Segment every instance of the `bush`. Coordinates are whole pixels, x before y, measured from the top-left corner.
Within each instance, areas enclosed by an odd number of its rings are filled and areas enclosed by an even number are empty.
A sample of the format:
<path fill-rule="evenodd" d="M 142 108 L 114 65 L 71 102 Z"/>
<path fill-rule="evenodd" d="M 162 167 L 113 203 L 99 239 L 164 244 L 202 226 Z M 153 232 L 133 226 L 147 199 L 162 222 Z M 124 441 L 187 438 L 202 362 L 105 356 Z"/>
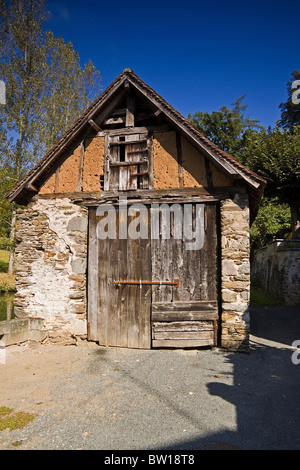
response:
<path fill-rule="evenodd" d="M 291 231 L 291 212 L 288 204 L 279 203 L 277 198 L 270 199 L 264 198 L 254 222 L 250 230 L 251 244 L 251 249 L 259 249 L 266 245 L 276 238 L 284 238 L 288 236 Z"/>

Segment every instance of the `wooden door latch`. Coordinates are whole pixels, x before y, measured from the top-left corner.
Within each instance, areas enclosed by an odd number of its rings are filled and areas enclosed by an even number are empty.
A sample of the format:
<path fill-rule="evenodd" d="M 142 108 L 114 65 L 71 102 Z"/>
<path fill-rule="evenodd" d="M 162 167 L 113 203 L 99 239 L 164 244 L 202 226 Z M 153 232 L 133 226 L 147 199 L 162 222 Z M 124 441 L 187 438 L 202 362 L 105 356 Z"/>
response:
<path fill-rule="evenodd" d="M 142 280 L 136 281 L 114 281 L 114 285 L 115 283 L 116 287 L 120 287 L 123 285 L 141 285 L 139 286 L 146 285 L 159 285 L 159 286 L 163 285 L 167 285 L 177 287 L 179 287 L 179 279 L 175 279 L 174 282 L 164 281 L 140 281 Z"/>

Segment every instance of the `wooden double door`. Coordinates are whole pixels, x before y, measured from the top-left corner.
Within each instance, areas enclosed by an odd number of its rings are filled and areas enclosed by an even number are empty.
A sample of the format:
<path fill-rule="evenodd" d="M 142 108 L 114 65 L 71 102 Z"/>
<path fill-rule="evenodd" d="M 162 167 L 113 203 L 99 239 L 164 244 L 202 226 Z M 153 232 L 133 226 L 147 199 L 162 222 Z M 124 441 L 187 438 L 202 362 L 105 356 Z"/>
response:
<path fill-rule="evenodd" d="M 100 345 L 135 348 L 168 347 L 194 347 L 216 345 L 218 324 L 218 289 L 217 216 L 215 203 L 167 204 L 113 206 L 102 206 L 90 209 L 89 220 L 88 297 L 88 336 L 90 340 L 98 341 Z"/>

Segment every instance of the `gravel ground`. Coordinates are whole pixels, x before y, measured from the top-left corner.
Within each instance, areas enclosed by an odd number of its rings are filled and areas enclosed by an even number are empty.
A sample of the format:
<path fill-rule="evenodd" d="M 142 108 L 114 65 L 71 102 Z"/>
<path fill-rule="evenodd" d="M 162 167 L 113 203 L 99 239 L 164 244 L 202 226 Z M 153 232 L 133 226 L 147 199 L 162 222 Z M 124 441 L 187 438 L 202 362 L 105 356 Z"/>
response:
<path fill-rule="evenodd" d="M 76 346 L 42 345 L 34 343 L 6 348 L 5 356 L 0 363 L 0 405 L 36 415 L 35 419 L 24 428 L 11 431 L 7 429 L 0 432 L 0 450 L 134 450 L 158 451 L 163 450 L 276 449 L 300 449 L 299 427 L 300 423 L 299 405 L 300 365 L 292 363 L 292 355 L 299 357 L 292 347 L 293 340 L 300 340 L 300 314 L 298 309 L 265 309 L 253 309 L 252 320 L 251 353 L 247 354 L 225 352 L 221 349 L 195 350 L 138 350 L 100 347 L 95 343 L 83 342 Z"/>

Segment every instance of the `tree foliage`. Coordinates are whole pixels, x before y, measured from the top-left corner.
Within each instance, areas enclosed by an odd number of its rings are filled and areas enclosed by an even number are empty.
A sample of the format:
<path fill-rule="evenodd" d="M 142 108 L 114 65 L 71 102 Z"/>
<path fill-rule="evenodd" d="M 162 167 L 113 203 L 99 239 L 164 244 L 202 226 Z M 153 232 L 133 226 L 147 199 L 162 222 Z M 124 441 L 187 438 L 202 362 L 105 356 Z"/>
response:
<path fill-rule="evenodd" d="M 252 120 L 244 114 L 248 106 L 242 102 L 244 101 L 245 95 L 233 102 L 231 109 L 226 106 L 221 107 L 218 111 L 214 111 L 211 113 L 198 111 L 193 114 L 189 114 L 188 118 L 195 127 L 217 146 L 221 149 L 229 153 L 238 157 L 244 146 L 244 138 L 250 130 L 260 128 L 258 121 Z"/>
<path fill-rule="evenodd" d="M 100 91 L 100 84 L 101 78 L 92 61 L 87 62 L 82 69 L 78 52 L 74 50 L 71 42 L 65 43 L 62 37 L 56 38 L 50 30 L 45 34 L 45 42 L 44 47 L 46 60 L 43 69 L 47 86 L 43 90 L 40 103 L 39 117 L 43 124 L 39 129 L 35 140 L 43 154 L 56 142 L 58 141 L 67 129 L 69 129 L 74 122 L 90 104 Z"/>
<path fill-rule="evenodd" d="M 0 78 L 6 83 L 6 104 L 0 108 L 1 120 L 9 135 L 13 136 L 9 153 L 4 156 L 4 165 L 9 162 L 11 169 L 14 173 L 14 181 L 20 179 L 33 160 L 32 156 L 34 144 L 33 139 L 38 123 L 37 117 L 40 99 L 44 85 L 43 75 L 40 71 L 40 59 L 43 46 L 42 39 L 42 30 L 46 17 L 45 8 L 43 2 L 30 1 L 26 2 L 15 0 L 9 3 L 1 0 L 0 7 L 0 46 Z"/>
<path fill-rule="evenodd" d="M 272 196 L 275 192 L 280 200 L 290 204 L 294 202 L 300 204 L 300 126 L 296 126 L 293 132 L 286 130 L 282 130 L 277 127 L 273 129 L 265 130 L 265 129 L 258 133 L 249 134 L 245 142 L 245 147 L 243 151 L 243 159 L 251 168 L 251 169 L 267 179 L 268 182 L 265 193 Z"/>
<path fill-rule="evenodd" d="M 281 203 L 277 198 L 271 198 L 265 197 L 262 202 L 255 220 L 250 229 L 251 245 L 251 249 L 256 249 L 261 248 L 272 241 L 275 238 L 284 238 L 289 233 L 291 224 L 291 213 L 289 205 Z"/>
<path fill-rule="evenodd" d="M 1 188 L 0 203 L 2 208 L 0 212 L 0 230 L 6 231 L 7 221 L 10 217 L 11 207 L 5 202 L 4 189 L 8 192 L 70 127 L 90 103 L 101 93 L 101 77 L 91 60 L 82 67 L 79 55 L 70 42 L 66 43 L 62 37 L 56 38 L 51 31 L 46 30 L 48 15 L 45 0 L 0 0 L 0 79 L 4 81 L 6 86 L 6 105 L 0 105 L 0 184 Z"/>
<path fill-rule="evenodd" d="M 61 136 L 73 123 L 90 103 L 100 92 L 101 77 L 91 61 L 81 67 L 78 51 L 74 50 L 71 42 L 65 43 L 62 37 L 56 38 L 51 31 L 45 31 L 48 14 L 44 0 L 12 0 L 8 2 L 2 0 L 0 4 L 0 35 L 1 39 L 0 72 L 0 78 L 6 82 L 6 106 L 0 111 L 2 119 L 9 133 L 14 136 L 14 144 L 9 158 L 14 167 L 16 180 L 20 179 L 35 161 L 40 158 Z"/>
<path fill-rule="evenodd" d="M 243 97 L 234 102 L 231 109 L 224 107 L 210 113 L 197 112 L 189 117 L 193 125 L 215 144 L 232 155 L 242 163 L 267 180 L 264 199 L 251 232 L 255 247 L 259 245 L 258 238 L 260 237 L 262 243 L 266 243 L 281 232 L 286 234 L 288 225 L 294 237 L 300 237 L 300 140 L 299 110 L 300 104 L 297 109 L 291 105 L 291 95 L 294 89 L 290 88 L 292 81 L 300 78 L 300 73 L 296 71 L 292 73 L 292 78 L 288 85 L 289 99 L 286 103 L 280 105 L 282 112 L 282 120 L 278 125 L 267 130 L 255 120 L 250 120 L 245 114 L 247 105 L 243 103 Z"/>
<path fill-rule="evenodd" d="M 299 237 L 300 219 L 299 208 L 300 202 L 300 126 L 294 126 L 293 130 L 281 129 L 277 127 L 267 130 L 264 129 L 257 133 L 248 134 L 243 152 L 243 160 L 251 169 L 266 179 L 267 183 L 265 191 L 265 195 L 272 198 L 276 197 L 280 203 L 289 205 L 291 212 L 291 216 L 292 232 L 294 237 Z"/>

